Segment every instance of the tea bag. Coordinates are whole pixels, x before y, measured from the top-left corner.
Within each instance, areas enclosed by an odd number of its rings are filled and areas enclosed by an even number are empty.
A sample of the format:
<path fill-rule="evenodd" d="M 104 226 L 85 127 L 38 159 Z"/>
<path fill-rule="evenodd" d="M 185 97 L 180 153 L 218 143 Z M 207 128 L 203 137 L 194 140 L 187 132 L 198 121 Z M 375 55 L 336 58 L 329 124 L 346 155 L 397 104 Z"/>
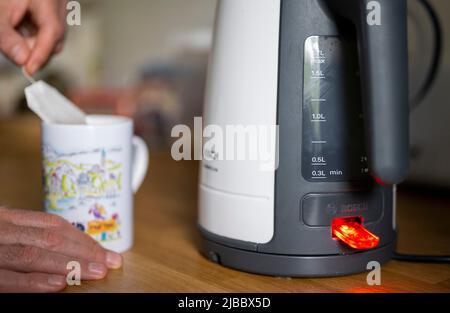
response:
<path fill-rule="evenodd" d="M 86 117 L 85 113 L 69 100 L 61 94 L 53 87 L 42 81 L 36 81 L 24 71 L 24 75 L 31 84 L 31 85 L 25 88 L 25 94 L 28 105 L 28 107 L 40 117 L 44 122 L 54 124 L 86 124 Z"/>

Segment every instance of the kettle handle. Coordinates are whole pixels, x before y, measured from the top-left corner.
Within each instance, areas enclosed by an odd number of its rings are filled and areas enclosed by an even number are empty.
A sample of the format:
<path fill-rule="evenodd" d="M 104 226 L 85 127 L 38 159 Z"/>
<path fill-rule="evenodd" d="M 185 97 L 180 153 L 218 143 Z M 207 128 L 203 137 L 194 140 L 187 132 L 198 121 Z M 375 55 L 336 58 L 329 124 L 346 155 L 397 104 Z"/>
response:
<path fill-rule="evenodd" d="M 356 27 L 358 38 L 359 62 L 360 66 L 363 101 L 364 126 L 370 171 L 377 182 L 388 185 L 400 183 L 406 178 L 409 167 L 409 118 L 408 85 L 407 23 L 407 11 L 406 0 L 345 0 L 326 0 L 325 2 L 332 11 L 352 21 Z M 380 19 L 372 21 L 372 17 Z"/>

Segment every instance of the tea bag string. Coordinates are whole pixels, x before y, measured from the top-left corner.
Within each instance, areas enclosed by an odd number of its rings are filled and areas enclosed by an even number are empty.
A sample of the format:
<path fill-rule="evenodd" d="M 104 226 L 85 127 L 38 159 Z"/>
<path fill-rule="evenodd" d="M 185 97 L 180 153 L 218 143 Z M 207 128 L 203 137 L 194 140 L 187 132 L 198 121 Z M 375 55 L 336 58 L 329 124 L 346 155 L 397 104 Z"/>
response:
<path fill-rule="evenodd" d="M 28 74 L 25 68 L 26 67 L 22 67 L 22 73 L 23 75 L 30 84 L 32 84 L 36 83 L 36 81 L 32 76 Z"/>

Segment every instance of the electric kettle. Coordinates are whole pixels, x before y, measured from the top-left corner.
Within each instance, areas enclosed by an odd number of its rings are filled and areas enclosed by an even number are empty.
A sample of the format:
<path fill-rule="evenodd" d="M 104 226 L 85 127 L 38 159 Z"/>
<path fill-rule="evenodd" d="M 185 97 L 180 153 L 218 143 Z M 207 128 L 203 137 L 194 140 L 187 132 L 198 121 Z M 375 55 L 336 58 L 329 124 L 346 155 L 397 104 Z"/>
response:
<path fill-rule="evenodd" d="M 269 275 L 297 277 L 334 276 L 366 271 L 369 262 L 376 261 L 382 264 L 391 258 L 396 242 L 395 203 L 395 185 L 405 179 L 409 164 L 409 150 L 406 0 L 223 0 L 218 3 L 212 52 L 210 58 L 203 119 L 206 125 L 278 125 L 277 141 L 272 146 L 277 165 L 273 170 L 262 171 L 254 160 L 224 160 L 219 151 L 213 151 L 214 157 L 202 160 L 199 190 L 199 226 L 202 236 L 202 252 L 213 261 L 235 269 Z"/>

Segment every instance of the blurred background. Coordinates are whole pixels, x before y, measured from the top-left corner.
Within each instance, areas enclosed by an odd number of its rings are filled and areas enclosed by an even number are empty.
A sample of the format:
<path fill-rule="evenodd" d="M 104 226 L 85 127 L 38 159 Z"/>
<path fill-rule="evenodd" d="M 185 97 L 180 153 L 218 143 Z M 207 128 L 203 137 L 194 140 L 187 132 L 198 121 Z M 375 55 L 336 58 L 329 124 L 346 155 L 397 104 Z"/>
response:
<path fill-rule="evenodd" d="M 62 91 L 87 112 L 123 114 L 135 118 L 136 132 L 147 140 L 153 150 L 164 149 L 170 146 L 170 129 L 176 123 L 193 124 L 193 116 L 201 115 L 208 57 L 211 42 L 216 0 L 82 0 L 82 25 L 69 27 L 65 49 L 38 75 Z M 441 30 L 440 37 L 436 35 L 437 29 L 431 15 L 418 0 L 408 0 L 409 20 L 410 90 L 412 102 L 411 123 L 411 144 L 412 168 L 409 183 L 438 187 L 450 187 L 450 168 L 447 164 L 450 159 L 450 122 L 449 84 L 450 78 L 450 0 L 430 0 L 439 20 Z M 18 69 L 0 56 L 0 123 L 18 115 L 28 114 L 24 100 L 23 89 L 27 84 Z M 422 98 L 421 91 L 429 78 L 429 74 L 436 60 L 436 48 L 442 52 L 431 84 Z"/>
<path fill-rule="evenodd" d="M 106 113 L 121 114 L 134 117 L 136 125 L 136 131 L 150 143 L 153 150 L 167 147 L 173 123 L 193 123 L 193 116 L 201 115 L 203 93 L 208 55 L 211 42 L 215 8 L 215 0 L 81 0 L 81 26 L 69 26 L 64 51 L 52 60 L 50 64 L 35 77 L 46 81 L 56 87 L 89 113 Z M 27 112 L 23 89 L 27 84 L 19 70 L 0 55 L 0 121 Z"/>

